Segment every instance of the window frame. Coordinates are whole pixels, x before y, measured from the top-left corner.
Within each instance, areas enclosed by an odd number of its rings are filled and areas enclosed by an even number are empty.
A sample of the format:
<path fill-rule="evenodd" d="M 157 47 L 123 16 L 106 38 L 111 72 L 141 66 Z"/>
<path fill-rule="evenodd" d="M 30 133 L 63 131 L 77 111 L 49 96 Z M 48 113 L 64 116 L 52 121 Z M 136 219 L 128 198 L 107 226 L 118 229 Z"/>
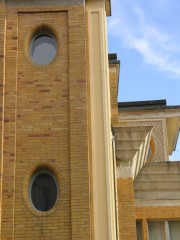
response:
<path fill-rule="evenodd" d="M 44 213 L 50 211 L 54 208 L 57 203 L 59 196 L 59 191 L 58 182 L 55 175 L 49 170 L 47 169 L 42 169 L 44 168 L 36 170 L 30 179 L 29 187 L 28 191 L 29 201 L 33 209 L 36 211 Z M 31 193 L 32 190 L 32 186 L 36 178 L 40 175 L 42 174 L 46 174 L 52 177 L 56 186 L 57 192 L 56 200 L 53 206 L 53 207 L 46 211 L 41 211 L 36 208 L 33 203 Z"/>
<path fill-rule="evenodd" d="M 34 64 L 40 66 L 46 66 L 52 63 L 55 59 L 57 55 L 58 50 L 58 46 L 57 39 L 53 33 L 47 29 L 48 30 L 44 29 L 46 30 L 40 30 L 35 33 L 31 38 L 29 45 L 29 54 L 33 63 Z M 55 46 L 55 47 L 56 52 L 53 58 L 48 63 L 42 64 L 36 62 L 33 56 L 33 45 L 35 42 L 37 40 L 42 37 L 48 37 L 53 40 L 53 44 L 51 45 Z"/>

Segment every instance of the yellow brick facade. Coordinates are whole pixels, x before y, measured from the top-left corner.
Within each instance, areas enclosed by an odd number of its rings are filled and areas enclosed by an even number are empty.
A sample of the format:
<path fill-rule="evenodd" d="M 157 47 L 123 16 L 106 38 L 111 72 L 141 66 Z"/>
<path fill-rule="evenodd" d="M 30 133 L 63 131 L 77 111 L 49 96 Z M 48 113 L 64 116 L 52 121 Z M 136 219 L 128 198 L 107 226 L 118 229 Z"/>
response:
<path fill-rule="evenodd" d="M 134 194 L 133 178 L 128 178 L 122 179 L 118 178 L 120 179 L 117 179 L 117 185 L 118 205 L 118 209 L 119 229 L 119 239 L 122 240 L 135 240 L 136 238 L 136 226 L 135 213 Z"/>
<path fill-rule="evenodd" d="M 169 207 L 135 207 L 134 178 L 130 169 L 133 156 L 122 163 L 120 158 L 117 167 L 115 157 L 115 139 L 112 135 L 111 127 L 120 127 L 117 99 L 119 70 L 119 63 L 110 64 L 108 70 L 105 12 L 105 6 L 110 14 L 110 1 L 98 0 L 77 1 L 71 0 L 66 6 L 65 1 L 53 0 L 49 2 L 44 0 L 44 4 L 40 4 L 40 1 L 0 1 L 0 108 L 1 112 L 0 121 L 0 153 L 1 157 L 0 172 L 0 239 L 9 240 L 15 239 L 20 240 L 58 239 L 67 240 L 136 240 L 136 220 L 141 221 L 143 228 L 143 239 L 148 240 L 148 220 L 178 219 L 180 215 L 180 210 L 179 206 Z M 57 181 L 58 189 L 58 199 L 55 205 L 51 210 L 43 212 L 35 210 L 31 204 L 29 190 L 32 176 L 39 169 L 46 169 L 53 173 Z M 57 44 L 57 55 L 50 65 L 40 66 L 33 63 L 30 54 L 29 48 L 33 34 L 42 29 L 46 29 L 54 34 Z M 115 179 L 119 164 L 124 170 Z M 155 147 L 151 141 L 153 155 L 155 151 Z"/>
<path fill-rule="evenodd" d="M 1 209 L 1 239 L 91 239 L 90 213 L 90 195 L 89 180 L 87 126 L 87 99 L 86 52 L 85 5 L 64 5 L 52 4 L 45 6 L 29 4 L 14 4 L 10 1 L 6 4 L 0 1 L 0 61 L 1 103 L 2 110 L 4 100 L 4 124 L 1 120 L 1 128 L 3 139 L 1 179 L 2 188 Z M 49 169 L 55 174 L 59 187 L 59 196 L 55 207 L 47 213 L 41 213 L 34 210 L 28 201 L 28 189 L 30 178 L 36 170 L 42 167 Z M 49 66 L 37 66 L 33 64 L 29 55 L 29 44 L 34 32 L 40 27 L 46 27 L 54 33 L 58 43 L 57 57 Z"/>
<path fill-rule="evenodd" d="M 142 232 L 142 238 L 138 239 L 149 240 L 148 221 L 166 221 L 179 223 L 180 217 L 180 209 L 178 201 L 176 196 L 174 196 L 175 202 L 171 201 L 173 193 L 172 189 L 172 193 L 169 189 L 169 198 L 165 199 L 164 200 L 163 195 L 165 191 L 167 182 L 165 181 L 169 178 L 164 174 L 164 185 L 161 190 L 156 190 L 158 197 L 157 202 L 152 192 L 152 196 L 149 197 L 148 201 L 144 200 L 143 197 L 140 200 L 136 199 L 135 190 L 135 183 L 136 179 L 133 179 L 132 174 L 128 170 L 133 160 L 131 156 L 131 158 L 125 160 L 121 158 L 117 163 L 116 170 L 118 174 L 119 168 L 123 169 L 117 177 L 117 196 L 118 214 L 119 236 L 120 240 L 137 240 L 136 226 L 136 222 L 141 222 Z M 115 63 L 110 63 L 110 75 L 111 97 L 111 104 L 112 124 L 114 128 L 122 127 L 121 122 L 121 112 L 117 113 L 116 93 L 117 81 L 118 78 L 116 70 Z M 149 165 L 152 161 L 154 156 L 157 152 L 157 146 L 155 141 L 153 137 L 152 137 L 149 143 L 151 147 L 151 154 L 148 160 Z M 129 119 L 131 119 L 133 110 L 128 112 L 127 109 L 124 114 L 126 117 L 123 123 L 128 122 L 128 113 L 130 114 Z M 154 185 L 158 185 L 159 183 L 156 179 L 152 179 L 154 180 Z M 157 176 L 162 174 L 163 170 L 160 172 L 155 172 Z M 148 183 L 150 180 L 147 174 L 147 179 L 143 180 Z M 175 174 L 179 174 L 179 170 L 177 168 L 174 172 Z M 142 119 L 137 117 L 137 122 Z M 170 173 L 170 169 L 168 169 L 166 173 Z M 179 191 L 179 189 L 176 189 L 176 195 Z M 129 173 L 129 178 L 125 175 Z M 127 151 L 131 150 L 130 146 Z M 127 141 L 126 137 L 123 141 Z M 159 203 L 158 200 L 160 199 L 162 200 Z M 127 124 L 130 128 L 132 126 Z M 162 192 L 162 199 L 160 198 Z M 176 162 L 177 166 L 180 165 Z M 126 124 L 122 125 L 126 127 Z M 151 192 L 149 189 L 149 195 Z M 143 199 L 145 205 L 143 205 Z M 171 165 L 171 162 L 168 164 Z M 137 157 L 135 160 L 137 161 Z M 144 176 L 145 179 L 145 173 Z M 168 187 L 167 190 L 168 193 Z"/>
<path fill-rule="evenodd" d="M 118 88 L 118 84 L 117 80 L 119 76 L 119 68 L 118 64 L 112 64 L 114 65 L 110 65 L 109 68 L 110 85 L 110 89 L 111 105 L 111 119 L 113 126 L 116 126 L 118 122 L 118 103 L 117 98 Z"/>
<path fill-rule="evenodd" d="M 3 148 L 2 144 L 3 142 L 4 123 L 3 119 L 4 117 L 4 103 L 3 105 L 4 99 L 3 97 L 4 93 L 5 75 L 4 67 L 5 55 L 5 49 L 4 51 L 5 41 L 5 5 L 4 1 L 1 1 L 0 4 L 0 43 L 1 41 L 0 48 L 0 113 L 1 111 L 0 120 L 0 132 L 1 136 L 0 141 L 0 152 L 1 156 L 0 163 L 1 164 L 0 167 L 1 174 L 0 179 L 0 191 L 2 194 L 2 174 L 3 158 L 2 160 Z M 0 208 L 0 226 L 1 224 L 1 219 L 2 211 Z M 0 197 L 0 204 L 2 204 L 2 197 Z M 1 225 L 0 227 L 0 232 L 1 230 Z"/>

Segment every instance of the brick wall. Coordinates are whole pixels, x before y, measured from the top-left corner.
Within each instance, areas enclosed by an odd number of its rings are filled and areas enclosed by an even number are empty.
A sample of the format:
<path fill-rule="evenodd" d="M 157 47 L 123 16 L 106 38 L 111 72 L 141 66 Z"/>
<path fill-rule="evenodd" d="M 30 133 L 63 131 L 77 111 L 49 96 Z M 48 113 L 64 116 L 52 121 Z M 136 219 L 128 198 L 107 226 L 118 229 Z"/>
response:
<path fill-rule="evenodd" d="M 119 232 L 120 240 L 136 240 L 136 234 L 135 213 L 134 196 L 134 192 L 133 179 L 131 178 L 124 178 L 120 179 L 121 178 L 117 179 L 117 184 L 118 204 L 118 208 L 119 228 Z"/>
<path fill-rule="evenodd" d="M 2 159 L 3 148 L 2 144 L 4 128 L 4 119 L 3 121 L 4 115 L 4 103 L 3 105 L 4 99 L 4 80 L 5 74 L 4 69 L 5 53 L 4 55 L 5 37 L 5 5 L 4 1 L 0 1 L 0 137 L 0 160 L 0 192 L 2 192 L 2 173 L 3 167 L 2 169 L 3 163 L 3 157 Z M 0 229 L 1 227 L 1 206 L 0 208 Z M 0 197 L 0 205 L 2 205 L 2 197 Z"/>
<path fill-rule="evenodd" d="M 84 5 L 72 6 L 36 6 L 20 5 L 16 7 L 9 2 L 7 6 L 6 18 L 7 22 L 6 35 L 5 86 L 4 115 L 4 141 L 2 195 L 2 212 L 1 239 L 79 239 L 90 239 L 90 208 L 88 160 L 87 121 L 87 99 L 86 65 L 85 12 Z M 28 189 L 29 181 L 34 171 L 40 166 L 51 169 L 57 177 L 59 186 L 59 199 L 54 209 L 46 214 L 33 210 L 28 197 Z M 58 42 L 58 50 L 56 58 L 50 65 L 41 67 L 33 65 L 29 53 L 29 42 L 33 33 L 41 24 L 46 25 L 54 32 Z M 2 46 L 0 46 L 0 68 L 2 69 L 3 61 Z M 4 18 L 0 19 L 0 32 L 3 33 Z M 0 71 L 0 80 L 3 81 L 2 71 Z M 0 34 L 2 40 L 5 36 Z"/>
<path fill-rule="evenodd" d="M 111 119 L 113 126 L 116 126 L 118 122 L 118 102 L 117 98 L 118 90 L 118 74 L 119 76 L 118 70 L 115 64 L 110 64 L 109 74 L 110 80 L 110 90 L 111 106 Z"/>

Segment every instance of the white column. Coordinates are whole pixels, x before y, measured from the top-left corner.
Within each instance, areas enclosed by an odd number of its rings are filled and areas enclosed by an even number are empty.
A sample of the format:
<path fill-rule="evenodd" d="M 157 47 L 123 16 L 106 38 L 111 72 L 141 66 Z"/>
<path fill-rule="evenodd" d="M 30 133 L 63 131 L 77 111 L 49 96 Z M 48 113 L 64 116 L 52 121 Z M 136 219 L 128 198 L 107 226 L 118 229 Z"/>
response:
<path fill-rule="evenodd" d="M 92 174 L 93 202 L 94 232 L 95 240 L 113 240 L 117 239 L 115 208 L 115 202 L 114 195 L 115 197 L 114 176 L 114 166 L 112 152 L 111 120 L 110 109 L 110 98 L 109 75 L 108 63 L 107 42 L 106 23 L 105 0 L 90 0 L 86 1 L 86 5 L 88 20 L 88 44 L 89 66 L 89 80 L 90 92 L 89 96 L 90 108 L 90 123 L 91 138 L 92 154 L 91 152 L 92 160 Z"/>

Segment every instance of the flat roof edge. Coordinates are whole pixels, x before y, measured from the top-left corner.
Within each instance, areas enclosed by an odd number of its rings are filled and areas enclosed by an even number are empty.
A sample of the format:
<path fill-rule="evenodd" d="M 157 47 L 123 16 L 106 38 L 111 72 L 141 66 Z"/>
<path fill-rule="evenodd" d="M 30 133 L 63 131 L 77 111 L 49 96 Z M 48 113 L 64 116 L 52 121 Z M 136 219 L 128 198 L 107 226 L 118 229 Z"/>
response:
<path fill-rule="evenodd" d="M 108 58 L 109 64 L 116 64 L 120 65 L 120 60 L 117 60 L 117 54 L 115 53 L 110 53 L 109 55 L 108 53 Z"/>
<path fill-rule="evenodd" d="M 166 104 L 166 100 L 164 99 L 160 100 L 154 100 L 142 101 L 124 102 L 118 102 L 118 109 L 121 110 L 129 111 L 138 110 L 150 110 L 167 109 L 180 109 L 180 105 L 168 106 Z"/>

